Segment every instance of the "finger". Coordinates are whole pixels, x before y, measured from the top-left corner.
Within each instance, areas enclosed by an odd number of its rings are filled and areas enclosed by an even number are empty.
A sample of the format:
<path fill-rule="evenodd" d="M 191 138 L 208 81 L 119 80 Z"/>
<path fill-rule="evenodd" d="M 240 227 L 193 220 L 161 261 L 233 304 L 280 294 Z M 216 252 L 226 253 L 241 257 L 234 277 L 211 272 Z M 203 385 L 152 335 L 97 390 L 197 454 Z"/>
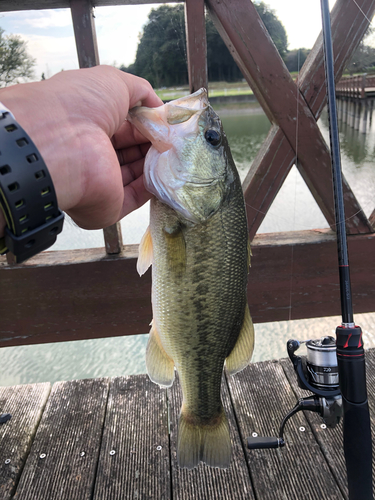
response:
<path fill-rule="evenodd" d="M 143 182 L 143 175 L 124 187 L 124 198 L 123 205 L 121 213 L 121 218 L 127 215 L 131 212 L 137 209 L 147 202 L 152 196 L 145 188 Z"/>
<path fill-rule="evenodd" d="M 141 176 L 142 176 L 143 172 L 144 164 L 144 158 L 142 159 L 134 162 L 121 167 L 121 172 L 123 185 L 125 188 L 125 186 L 130 184 Z"/>
<path fill-rule="evenodd" d="M 112 137 L 111 141 L 115 149 L 117 150 L 140 144 L 149 143 L 149 139 L 148 139 L 135 128 L 130 122 L 126 120 L 120 127 Z"/>
<path fill-rule="evenodd" d="M 129 147 L 124 149 L 116 150 L 116 153 L 121 167 L 126 165 L 145 158 L 145 156 L 151 144 L 141 144 L 143 145 Z"/>
<path fill-rule="evenodd" d="M 142 78 L 120 71 L 120 77 L 124 80 L 127 85 L 129 89 L 129 109 L 130 109 L 140 103 L 144 106 L 150 107 L 154 107 L 161 106 L 163 103 L 161 99 L 156 95 L 150 83 Z"/>

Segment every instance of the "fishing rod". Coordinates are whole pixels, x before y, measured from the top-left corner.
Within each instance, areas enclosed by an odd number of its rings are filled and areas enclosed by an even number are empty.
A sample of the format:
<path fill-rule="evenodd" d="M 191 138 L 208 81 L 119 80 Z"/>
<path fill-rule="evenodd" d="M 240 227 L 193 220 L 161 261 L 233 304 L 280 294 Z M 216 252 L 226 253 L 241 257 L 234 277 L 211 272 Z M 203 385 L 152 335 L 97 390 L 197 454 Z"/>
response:
<path fill-rule="evenodd" d="M 361 328 L 354 324 L 347 243 L 345 224 L 345 218 L 342 183 L 341 163 L 337 116 L 335 89 L 333 48 L 328 0 L 321 0 L 326 81 L 328 105 L 332 169 L 334 193 L 336 230 L 339 268 L 342 324 L 336 328 L 336 340 L 339 382 L 343 405 L 343 428 L 344 448 L 350 500 L 373 500 L 372 477 L 372 451 L 371 426 L 367 396 L 365 360 Z"/>
<path fill-rule="evenodd" d="M 278 437 L 266 437 L 254 436 L 247 439 L 248 449 L 261 449 L 278 448 L 285 446 L 284 431 L 287 421 L 296 413 L 302 410 L 309 410 L 319 413 L 328 427 L 333 428 L 343 419 L 343 440 L 350 500 L 373 500 L 372 477 L 372 451 L 371 428 L 366 386 L 365 358 L 361 328 L 354 324 L 344 208 L 340 151 L 337 117 L 334 74 L 334 64 L 330 17 L 328 4 L 328 0 L 321 0 L 324 48 L 324 56 L 326 79 L 334 200 L 339 272 L 342 324 L 336 328 L 336 339 L 327 335 L 321 339 L 302 341 L 291 339 L 287 343 L 287 351 L 296 373 L 299 387 L 312 392 L 313 396 L 299 399 L 294 408 L 286 415 L 281 424 Z M 302 343 L 306 344 L 307 354 L 305 358 L 295 355 Z"/>

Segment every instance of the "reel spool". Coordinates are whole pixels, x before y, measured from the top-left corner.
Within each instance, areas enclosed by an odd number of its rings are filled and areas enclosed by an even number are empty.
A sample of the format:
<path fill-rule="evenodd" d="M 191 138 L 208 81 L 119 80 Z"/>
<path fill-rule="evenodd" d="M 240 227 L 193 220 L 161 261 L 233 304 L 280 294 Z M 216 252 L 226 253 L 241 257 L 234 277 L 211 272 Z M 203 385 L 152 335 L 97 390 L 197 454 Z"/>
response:
<path fill-rule="evenodd" d="M 338 367 L 336 353 L 336 346 L 335 339 L 330 336 L 326 336 L 319 339 L 306 341 L 307 352 L 306 365 L 307 377 L 313 387 L 325 390 L 334 390 L 339 388 L 339 384 Z"/>

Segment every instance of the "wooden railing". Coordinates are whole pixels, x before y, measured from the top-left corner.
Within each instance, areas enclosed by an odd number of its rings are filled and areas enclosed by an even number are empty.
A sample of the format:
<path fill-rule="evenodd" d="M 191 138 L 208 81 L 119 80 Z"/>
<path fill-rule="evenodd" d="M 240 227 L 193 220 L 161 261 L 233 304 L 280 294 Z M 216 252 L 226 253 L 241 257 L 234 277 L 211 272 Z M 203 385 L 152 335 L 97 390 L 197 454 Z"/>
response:
<path fill-rule="evenodd" d="M 271 129 L 243 184 L 253 251 L 252 266 L 249 277 L 249 303 L 254 322 L 264 322 L 325 316 L 339 314 L 340 308 L 335 235 L 333 230 L 320 230 L 262 235 L 256 233 L 292 166 L 296 165 L 330 225 L 334 230 L 334 212 L 329 151 L 321 135 L 316 122 L 326 102 L 322 42 L 319 36 L 295 83 L 288 72 L 252 3 L 248 0 L 207 0 L 206 4 L 216 26 L 272 124 Z M 150 273 L 141 278 L 135 273 L 137 246 L 123 246 L 118 224 L 105 230 L 106 249 L 45 252 L 21 265 L 10 266 L 4 258 L 0 259 L 0 347 L 5 346 L 147 333 L 151 318 L 150 291 L 151 282 Z M 375 210 L 368 220 L 345 179 L 344 190 L 355 312 L 369 312 L 375 310 L 375 258 Z M 0 0 L 0 11 L 71 7 L 72 16 L 80 66 L 88 67 L 99 63 L 92 6 L 151 3 L 145 0 Z M 375 0 L 337 0 L 332 13 L 332 28 L 335 56 L 335 75 L 338 82 L 349 58 L 363 36 L 375 11 Z M 187 48 L 191 91 L 207 85 L 206 43 L 203 0 L 186 0 Z"/>
<path fill-rule="evenodd" d="M 347 97 L 355 99 L 362 99 L 366 98 L 368 94 L 375 95 L 375 75 L 370 75 L 364 74 L 351 77 L 344 77 L 337 83 L 336 88 L 336 92 L 337 96 Z"/>

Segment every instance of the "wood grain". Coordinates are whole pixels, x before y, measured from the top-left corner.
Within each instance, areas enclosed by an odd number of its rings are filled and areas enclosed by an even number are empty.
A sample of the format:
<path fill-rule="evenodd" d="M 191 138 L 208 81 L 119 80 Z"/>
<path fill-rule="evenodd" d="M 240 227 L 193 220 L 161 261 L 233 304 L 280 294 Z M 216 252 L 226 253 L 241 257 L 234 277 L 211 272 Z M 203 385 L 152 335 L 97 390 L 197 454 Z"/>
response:
<path fill-rule="evenodd" d="M 332 472 L 338 483 L 345 497 L 348 498 L 348 493 L 345 460 L 343 448 L 343 434 L 342 419 L 339 425 L 332 429 L 321 427 L 323 421 L 320 416 L 312 412 L 304 412 L 314 434 L 315 438 L 319 444 Z M 367 376 L 367 385 L 371 422 L 372 434 L 375 435 L 375 420 L 374 416 L 375 408 L 375 349 L 366 350 Z M 289 359 L 282 359 L 280 363 L 294 391 L 297 398 L 306 397 L 312 394 L 299 388 L 293 366 Z M 375 488 L 375 456 L 373 456 L 373 485 Z"/>
<path fill-rule="evenodd" d="M 70 6 L 71 0 L 0 0 L 0 11 L 9 11 L 32 10 L 48 9 L 69 8 Z M 155 0 L 92 0 L 92 6 L 104 6 L 127 5 L 133 5 L 154 4 Z M 158 0 L 158 3 L 168 3 L 170 0 Z M 175 0 L 176 3 L 183 2 L 183 0 Z"/>
<path fill-rule="evenodd" d="M 26 460 L 51 388 L 49 383 L 42 383 L 30 385 L 22 385 L 11 387 L 0 387 L 0 414 L 10 413 L 12 418 L 5 423 L 0 425 L 0 496 L 1 500 L 7 500 L 12 498 L 17 485 Z"/>
<path fill-rule="evenodd" d="M 128 499 L 151 500 L 168 500 L 172 498 L 170 476 L 169 442 L 166 391 L 161 389 L 150 381 L 147 375 L 112 379 L 111 383 L 96 482 L 93 500 L 117 500 Z"/>
<path fill-rule="evenodd" d="M 208 89 L 207 51 L 207 47 L 204 8 L 204 0 L 186 0 L 185 5 L 186 40 L 188 65 L 189 85 L 191 94 L 203 87 Z"/>
<path fill-rule="evenodd" d="M 120 256 L 106 256 L 104 249 L 91 249 L 60 252 L 45 252 L 23 264 L 12 267 L 8 266 L 4 258 L 0 264 L 0 280 L 7 293 L 3 295 L 0 304 L 0 346 L 5 346 L 97 338 L 147 333 L 152 316 L 151 307 L 151 276 L 149 270 L 141 279 L 136 271 L 136 246 L 128 246 Z M 253 257 L 248 279 L 248 299 L 253 319 L 255 323 L 328 316 L 340 314 L 339 285 L 335 234 L 328 230 L 307 231 L 256 235 L 252 245 Z M 375 283 L 373 279 L 375 272 L 375 234 L 348 236 L 354 308 L 355 313 L 374 312 Z"/>
<path fill-rule="evenodd" d="M 39 499 L 48 500 L 91 500 L 93 490 L 103 428 L 109 383 L 109 379 L 96 379 L 55 383 L 41 420 L 15 495 L 14 499 L 31 500 Z"/>

